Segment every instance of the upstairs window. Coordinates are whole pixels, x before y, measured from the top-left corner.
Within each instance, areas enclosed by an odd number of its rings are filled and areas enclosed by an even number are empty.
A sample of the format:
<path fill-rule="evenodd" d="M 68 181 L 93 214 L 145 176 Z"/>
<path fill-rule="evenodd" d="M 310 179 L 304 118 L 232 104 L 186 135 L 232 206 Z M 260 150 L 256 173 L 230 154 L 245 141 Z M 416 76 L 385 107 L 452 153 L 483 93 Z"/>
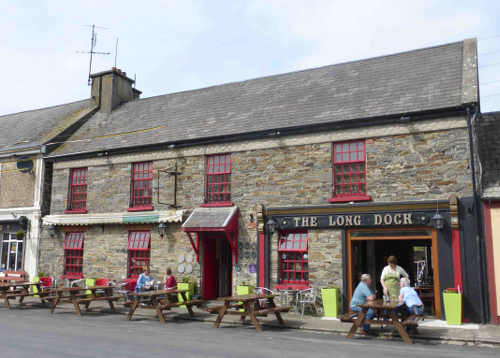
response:
<path fill-rule="evenodd" d="M 74 213 L 83 213 L 87 212 L 86 208 L 87 192 L 88 168 L 74 168 L 70 170 L 69 186 L 68 195 L 68 207 L 67 212 Z"/>
<path fill-rule="evenodd" d="M 64 276 L 62 277 L 73 279 L 83 278 L 82 271 L 83 262 L 84 232 L 67 232 L 65 237 L 64 246 Z"/>
<path fill-rule="evenodd" d="M 299 289 L 309 287 L 308 256 L 308 241 L 307 232 L 285 232 L 280 234 L 278 246 L 279 262 L 279 283 L 278 288 L 282 288 Z"/>
<path fill-rule="evenodd" d="M 128 255 L 127 276 L 130 278 L 137 278 L 143 271 L 145 267 L 150 268 L 150 240 L 151 236 L 150 231 L 129 231 L 128 248 Z"/>
<path fill-rule="evenodd" d="M 131 190 L 131 201 L 129 211 L 152 210 L 152 192 L 153 170 L 153 162 L 150 161 L 146 162 L 132 163 Z"/>
<path fill-rule="evenodd" d="M 206 174 L 205 203 L 209 206 L 227 206 L 232 205 L 231 198 L 231 154 L 219 154 L 215 155 L 211 155 L 206 157 Z"/>
<path fill-rule="evenodd" d="M 366 164 L 365 141 L 361 140 L 358 141 L 342 142 L 333 144 L 333 198 L 330 199 L 331 202 L 363 201 L 372 199 L 367 195 L 366 180 Z"/>

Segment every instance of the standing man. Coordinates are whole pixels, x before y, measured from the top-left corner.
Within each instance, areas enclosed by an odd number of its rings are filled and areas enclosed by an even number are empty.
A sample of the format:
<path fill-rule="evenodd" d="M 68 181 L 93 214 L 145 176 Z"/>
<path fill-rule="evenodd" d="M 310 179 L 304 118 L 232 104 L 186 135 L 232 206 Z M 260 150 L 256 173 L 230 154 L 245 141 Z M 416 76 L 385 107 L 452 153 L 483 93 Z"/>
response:
<path fill-rule="evenodd" d="M 361 281 L 356 288 L 353 294 L 350 304 L 350 309 L 354 312 L 361 312 L 362 308 L 357 305 L 366 303 L 368 301 L 373 301 L 375 298 L 375 296 L 370 288 L 372 281 L 370 274 L 361 274 Z M 365 319 L 371 320 L 374 316 L 374 312 L 371 308 L 366 312 Z M 364 333 L 368 333 L 370 328 L 370 324 L 363 324 L 363 329 Z"/>

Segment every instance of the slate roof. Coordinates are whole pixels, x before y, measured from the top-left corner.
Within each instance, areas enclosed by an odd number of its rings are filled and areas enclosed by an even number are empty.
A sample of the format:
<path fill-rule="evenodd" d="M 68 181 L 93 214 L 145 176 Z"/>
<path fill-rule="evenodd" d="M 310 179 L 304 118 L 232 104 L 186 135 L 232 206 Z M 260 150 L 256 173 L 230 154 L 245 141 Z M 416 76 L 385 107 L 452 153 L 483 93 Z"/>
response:
<path fill-rule="evenodd" d="M 56 151 L 54 155 L 81 153 L 146 145 L 242 134 L 253 132 L 331 123 L 362 119 L 368 122 L 375 117 L 457 107 L 470 101 L 477 102 L 477 64 L 475 39 L 385 56 L 227 84 L 136 100 L 122 105 L 109 114 L 98 112 L 76 132 L 72 140 L 88 138 L 93 140 L 67 143 Z M 137 133 L 115 135 L 152 128 L 156 129 Z"/>
<path fill-rule="evenodd" d="M 500 131 L 500 112 L 493 112 L 481 115 L 476 128 L 479 158 L 481 163 L 482 195 L 484 199 L 500 199 L 500 149 L 499 145 Z"/>
<path fill-rule="evenodd" d="M 0 151 L 33 147 L 41 145 L 46 137 L 61 125 L 61 123 L 76 113 L 92 106 L 94 101 L 89 99 L 56 106 L 0 116 Z"/>
<path fill-rule="evenodd" d="M 191 214 L 181 227 L 191 229 L 202 228 L 225 228 L 229 223 L 231 218 L 237 213 L 238 209 L 237 207 L 209 207 L 205 208 L 195 208 Z"/>

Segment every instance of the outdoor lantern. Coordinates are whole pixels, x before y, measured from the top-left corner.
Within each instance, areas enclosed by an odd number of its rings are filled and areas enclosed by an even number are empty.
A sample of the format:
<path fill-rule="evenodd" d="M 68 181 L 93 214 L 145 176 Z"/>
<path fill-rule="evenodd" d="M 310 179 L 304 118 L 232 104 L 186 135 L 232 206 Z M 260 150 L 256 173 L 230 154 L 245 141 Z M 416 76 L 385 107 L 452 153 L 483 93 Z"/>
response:
<path fill-rule="evenodd" d="M 440 230 L 444 228 L 444 226 L 445 220 L 443 216 L 438 213 L 440 212 L 435 212 L 437 213 L 433 216 L 431 220 L 434 228 L 438 230 Z"/>
<path fill-rule="evenodd" d="M 161 222 L 158 226 L 158 231 L 161 238 L 163 238 L 165 236 L 167 228 L 167 224 L 163 222 Z"/>
<path fill-rule="evenodd" d="M 277 228 L 277 224 L 275 220 L 271 217 L 267 222 L 267 225 L 266 223 L 269 232 L 272 233 L 274 233 L 275 232 Z"/>
<path fill-rule="evenodd" d="M 48 232 L 51 237 L 57 236 L 56 235 L 56 228 L 54 224 L 50 224 L 48 227 Z"/>

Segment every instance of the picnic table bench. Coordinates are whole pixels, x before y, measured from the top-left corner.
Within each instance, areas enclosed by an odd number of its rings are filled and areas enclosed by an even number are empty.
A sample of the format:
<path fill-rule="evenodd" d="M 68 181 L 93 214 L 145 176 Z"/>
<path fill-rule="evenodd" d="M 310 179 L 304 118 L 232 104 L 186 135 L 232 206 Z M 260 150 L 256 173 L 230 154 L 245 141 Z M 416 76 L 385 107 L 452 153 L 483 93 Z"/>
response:
<path fill-rule="evenodd" d="M 402 338 L 407 344 L 412 344 L 413 342 L 405 328 L 406 327 L 418 328 L 418 323 L 423 319 L 423 315 L 411 315 L 404 319 L 400 319 L 397 314 L 399 303 L 397 302 L 385 302 L 382 300 L 376 300 L 359 305 L 362 309 L 362 311 L 358 313 L 353 313 L 345 315 L 339 319 L 343 322 L 352 322 L 353 324 L 347 335 L 347 339 L 351 339 L 358 329 L 364 324 L 387 326 L 391 326 L 395 327 Z M 366 312 L 370 309 L 374 310 L 374 318 L 369 320 L 365 320 Z"/>
<path fill-rule="evenodd" d="M 266 316 L 271 313 L 274 313 L 280 325 L 284 325 L 284 321 L 281 315 L 282 312 L 288 312 L 291 308 L 287 306 L 279 307 L 275 305 L 274 300 L 275 296 L 271 294 L 247 294 L 249 295 L 232 296 L 219 298 L 219 300 L 224 301 L 223 305 L 209 308 L 209 311 L 218 312 L 218 316 L 214 324 L 214 328 L 218 328 L 224 316 L 228 314 L 240 315 L 241 321 L 245 321 L 246 317 L 248 316 L 258 332 L 262 330 L 259 322 L 256 316 Z M 260 301 L 262 300 L 266 301 L 267 307 L 263 308 L 260 307 Z"/>
<path fill-rule="evenodd" d="M 188 300 L 186 294 L 189 290 L 179 289 L 170 289 L 166 290 L 157 290 L 142 292 L 132 292 L 128 294 L 132 301 L 129 304 L 130 308 L 126 318 L 130 321 L 137 308 L 153 309 L 156 310 L 158 318 L 162 323 L 166 323 L 165 317 L 163 311 L 176 307 L 185 307 L 191 317 L 194 316 L 192 308 L 193 305 L 197 305 L 205 301 L 198 299 L 194 299 Z M 176 300 L 178 294 L 180 294 L 183 302 L 180 302 Z"/>
<path fill-rule="evenodd" d="M 11 310 L 10 300 L 14 300 L 19 297 L 19 304 L 23 303 L 25 297 L 29 297 L 31 296 L 40 298 L 41 301 L 44 305 L 50 292 L 40 288 L 41 283 L 23 282 L 12 282 L 10 283 L 4 283 L 0 284 L 0 298 L 3 298 L 4 302 L 4 306 Z M 31 287 L 36 287 L 38 292 L 29 291 Z"/>
<path fill-rule="evenodd" d="M 80 304 L 84 304 L 87 312 L 91 303 L 95 301 L 107 301 L 111 310 L 115 312 L 114 302 L 122 298 L 122 296 L 113 294 L 114 286 L 93 286 L 91 287 L 64 287 L 56 288 L 51 290 L 51 295 L 44 298 L 52 302 L 50 310 L 52 314 L 59 303 L 72 303 L 74 307 L 75 311 L 78 316 L 81 316 Z"/>

